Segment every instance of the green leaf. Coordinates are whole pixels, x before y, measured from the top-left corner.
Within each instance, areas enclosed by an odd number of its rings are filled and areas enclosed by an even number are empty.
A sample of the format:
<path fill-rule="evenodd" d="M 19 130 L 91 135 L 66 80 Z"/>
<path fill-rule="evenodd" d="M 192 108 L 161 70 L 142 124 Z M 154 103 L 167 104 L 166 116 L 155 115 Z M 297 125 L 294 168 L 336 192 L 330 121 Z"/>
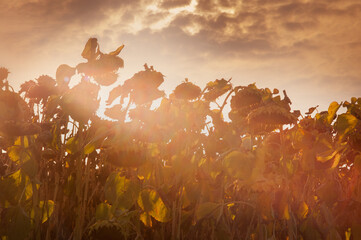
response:
<path fill-rule="evenodd" d="M 77 152 L 79 148 L 79 141 L 76 137 L 73 137 L 69 138 L 65 145 L 65 149 L 69 154 L 73 154 Z"/>
<path fill-rule="evenodd" d="M 26 149 L 21 146 L 20 146 L 15 145 L 8 148 L 8 155 L 11 160 L 16 163 L 22 163 L 26 162 L 31 159 L 31 152 L 27 149 Z"/>
<path fill-rule="evenodd" d="M 198 207 L 195 212 L 195 217 L 197 221 L 202 220 L 200 219 L 206 218 L 212 216 L 212 214 L 216 212 L 217 208 L 218 210 L 221 205 L 219 203 L 209 202 L 204 202 L 206 203 L 201 203 Z"/>
<path fill-rule="evenodd" d="M 22 169 L 24 173 L 30 177 L 32 180 L 35 177 L 38 172 L 38 162 L 33 158 L 32 158 L 22 164 Z"/>
<path fill-rule="evenodd" d="M 143 210 L 160 222 L 166 222 L 170 220 L 170 211 L 161 198 L 158 193 L 154 190 L 144 189 L 140 194 L 138 200 L 138 204 L 142 209 Z"/>
<path fill-rule="evenodd" d="M 112 204 L 118 208 L 125 209 L 130 209 L 135 203 L 138 197 L 140 189 L 139 185 L 134 181 L 128 179 L 118 173 L 113 173 L 109 175 L 104 188 L 105 194 L 105 199 L 111 204 Z"/>
<path fill-rule="evenodd" d="M 249 153 L 245 153 L 237 151 L 232 151 L 232 152 L 225 156 L 225 157 L 223 161 L 223 165 L 226 171 L 230 176 L 238 178 L 243 180 L 250 179 L 254 167 L 255 159 L 253 155 Z"/>
<path fill-rule="evenodd" d="M 90 154 L 95 150 L 95 146 L 94 143 L 87 143 L 89 144 L 85 145 L 84 150 L 84 154 Z"/>
<path fill-rule="evenodd" d="M 335 124 L 335 128 L 340 136 L 340 138 L 341 138 L 347 134 L 349 132 L 354 129 L 357 124 L 358 120 L 356 117 L 349 113 L 345 113 L 340 115 L 339 115 L 337 119 Z"/>
<path fill-rule="evenodd" d="M 104 189 L 105 193 L 105 198 L 109 203 L 114 204 L 116 203 L 118 198 L 128 189 L 130 181 L 123 176 L 120 176 L 119 173 L 114 172 L 112 173 L 111 173 L 107 179 Z"/>
<path fill-rule="evenodd" d="M 112 215 L 111 210 L 111 208 L 112 206 L 106 203 L 101 203 L 97 206 L 96 210 L 95 217 L 97 220 L 109 220 Z"/>
<path fill-rule="evenodd" d="M 0 204 L 5 205 L 5 201 L 13 205 L 19 202 L 20 198 L 23 198 L 20 200 L 27 200 L 32 197 L 33 192 L 32 190 L 32 186 L 30 182 L 30 178 L 24 174 L 23 174 L 21 170 L 19 170 L 6 177 L 0 178 Z"/>

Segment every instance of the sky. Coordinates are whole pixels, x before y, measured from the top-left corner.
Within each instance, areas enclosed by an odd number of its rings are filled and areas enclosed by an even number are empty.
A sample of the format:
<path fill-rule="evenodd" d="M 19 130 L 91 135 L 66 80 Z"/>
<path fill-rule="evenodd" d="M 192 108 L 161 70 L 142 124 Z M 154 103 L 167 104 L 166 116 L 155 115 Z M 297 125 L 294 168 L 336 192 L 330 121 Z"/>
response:
<path fill-rule="evenodd" d="M 332 101 L 342 101 L 361 96 L 361 0 L 355 0 L 109 0 L 0 0 L 0 66 L 8 68 L 11 73 L 8 79 L 16 89 L 23 82 L 45 74 L 55 77 L 56 67 L 64 63 L 73 66 L 86 60 L 81 58 L 81 53 L 88 38 L 93 37 L 98 38 L 101 52 L 111 52 L 124 43 L 125 49 L 119 54 L 125 61 L 124 69 L 119 71 L 119 82 L 123 81 L 142 69 L 144 64 L 153 65 L 155 70 L 162 72 L 165 76 L 163 87 L 168 93 L 186 78 L 203 88 L 207 82 L 222 78 L 232 78 L 233 85 L 247 85 L 255 82 L 258 87 L 285 90 L 293 103 L 291 108 L 304 112 L 310 107 L 320 105 L 319 110 L 325 110 Z"/>

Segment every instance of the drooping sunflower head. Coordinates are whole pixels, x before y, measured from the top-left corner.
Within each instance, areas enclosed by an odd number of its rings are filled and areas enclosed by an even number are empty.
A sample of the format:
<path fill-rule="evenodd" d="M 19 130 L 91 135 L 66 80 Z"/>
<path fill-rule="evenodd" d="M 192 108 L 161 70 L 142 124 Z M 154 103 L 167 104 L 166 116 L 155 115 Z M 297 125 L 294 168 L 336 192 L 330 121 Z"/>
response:
<path fill-rule="evenodd" d="M 3 85 L 4 80 L 7 79 L 9 73 L 10 73 L 7 68 L 3 67 L 0 67 L 0 87 L 4 86 Z"/>

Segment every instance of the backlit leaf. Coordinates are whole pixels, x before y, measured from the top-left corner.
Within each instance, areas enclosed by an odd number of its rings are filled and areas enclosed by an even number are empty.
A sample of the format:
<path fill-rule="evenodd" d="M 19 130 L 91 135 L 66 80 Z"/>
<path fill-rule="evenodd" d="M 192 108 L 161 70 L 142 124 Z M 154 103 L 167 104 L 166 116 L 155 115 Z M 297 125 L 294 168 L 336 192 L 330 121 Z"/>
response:
<path fill-rule="evenodd" d="M 68 153 L 72 154 L 76 153 L 79 149 L 79 141 L 76 137 L 73 137 L 69 138 L 65 145 L 65 148 Z"/>
<path fill-rule="evenodd" d="M 96 208 L 95 216 L 97 220 L 109 220 L 112 215 L 111 210 L 111 205 L 110 205 L 106 203 L 100 203 Z"/>
<path fill-rule="evenodd" d="M 148 227 L 152 227 L 152 221 L 151 216 L 146 212 L 142 212 L 144 213 L 140 214 L 140 219 L 143 223 L 144 225 Z"/>
<path fill-rule="evenodd" d="M 328 110 L 328 112 L 327 121 L 330 125 L 334 119 L 336 115 L 336 113 L 340 107 L 341 105 L 336 102 L 332 102 L 329 107 Z"/>
<path fill-rule="evenodd" d="M 104 189 L 105 193 L 105 199 L 111 204 L 118 208 L 123 209 L 130 209 L 135 203 L 137 201 L 140 189 L 139 185 L 134 180 L 130 180 L 125 177 L 120 175 L 119 173 L 113 172 L 108 178 L 105 185 Z"/>
<path fill-rule="evenodd" d="M 335 129 L 337 130 L 341 137 L 348 133 L 349 132 L 354 129 L 358 121 L 358 119 L 354 116 L 348 113 L 344 113 L 344 114 L 339 115 L 336 121 L 335 125 Z"/>
<path fill-rule="evenodd" d="M 170 211 L 161 198 L 158 193 L 154 190 L 144 189 L 139 195 L 138 201 L 137 201 L 139 206 L 147 213 L 156 219 L 157 221 L 162 222 L 166 222 L 170 220 Z"/>
<path fill-rule="evenodd" d="M 301 202 L 297 211 L 297 214 L 298 218 L 302 220 L 302 219 L 306 218 L 309 211 L 308 205 L 303 201 L 304 202 Z"/>
<path fill-rule="evenodd" d="M 109 55 L 118 55 L 124 47 L 124 44 L 122 45 L 116 49 L 116 50 L 109 53 Z"/>
<path fill-rule="evenodd" d="M 333 149 L 329 149 L 331 150 L 328 150 L 316 155 L 317 162 L 318 161 L 323 163 L 328 161 L 332 159 L 336 155 L 338 151 Z"/>
<path fill-rule="evenodd" d="M 91 60 L 95 60 L 99 52 L 98 47 L 98 43 L 96 38 L 90 38 L 87 42 L 81 55 L 81 56 L 89 61 Z"/>
<path fill-rule="evenodd" d="M 90 154 L 95 150 L 95 146 L 94 143 L 90 142 L 91 143 L 86 144 L 84 148 L 84 154 Z"/>
<path fill-rule="evenodd" d="M 105 197 L 108 202 L 112 204 L 115 204 L 117 200 L 128 188 L 130 181 L 123 176 L 120 176 L 119 173 L 113 172 L 107 179 L 106 184 L 104 188 L 105 192 Z"/>
<path fill-rule="evenodd" d="M 43 213 L 42 219 L 42 223 L 46 222 L 51 216 L 54 210 L 54 202 L 52 200 L 49 200 L 45 201 L 41 201 L 39 202 L 39 206 Z"/>
<path fill-rule="evenodd" d="M 239 178 L 243 180 L 245 180 L 250 179 L 253 169 L 255 161 L 254 157 L 253 155 L 249 153 L 245 153 L 237 151 L 234 151 L 226 155 L 223 161 L 223 165 L 228 173 L 233 177 Z"/>

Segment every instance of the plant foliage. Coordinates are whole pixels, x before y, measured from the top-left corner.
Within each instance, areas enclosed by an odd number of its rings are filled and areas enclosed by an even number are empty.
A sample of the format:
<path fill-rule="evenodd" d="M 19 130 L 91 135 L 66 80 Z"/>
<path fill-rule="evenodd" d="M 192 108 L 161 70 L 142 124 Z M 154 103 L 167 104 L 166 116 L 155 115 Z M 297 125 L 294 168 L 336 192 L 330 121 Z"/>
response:
<path fill-rule="evenodd" d="M 57 70 L 55 79 L 45 75 L 22 84 L 19 92 L 15 92 L 8 83 L 9 70 L 0 67 L 0 235 L 2 239 L 259 239 L 361 239 L 361 98 L 353 98 L 342 103 L 333 102 L 327 111 L 314 113 L 318 107 L 312 108 L 302 117 L 299 111 L 291 111 L 291 102 L 285 91 L 256 88 L 255 84 L 234 87 L 229 80 L 222 79 L 209 82 L 203 90 L 186 78 L 168 97 L 159 88 L 165 79 L 162 74 L 145 64 L 145 69 L 113 88 L 110 92 L 105 113 L 113 121 L 102 119 L 96 113 L 100 102 L 98 94 L 101 88 L 116 83 L 119 69 L 125 65 L 119 55 L 124 45 L 107 54 L 101 52 L 96 38 L 90 38 L 81 55 L 87 61 L 74 67 L 63 64 Z M 76 73 L 82 77 L 80 83 L 70 89 L 69 83 Z M 230 103 L 229 122 L 224 119 L 224 107 Z M 152 108 L 152 102 L 161 98 L 158 108 Z"/>

